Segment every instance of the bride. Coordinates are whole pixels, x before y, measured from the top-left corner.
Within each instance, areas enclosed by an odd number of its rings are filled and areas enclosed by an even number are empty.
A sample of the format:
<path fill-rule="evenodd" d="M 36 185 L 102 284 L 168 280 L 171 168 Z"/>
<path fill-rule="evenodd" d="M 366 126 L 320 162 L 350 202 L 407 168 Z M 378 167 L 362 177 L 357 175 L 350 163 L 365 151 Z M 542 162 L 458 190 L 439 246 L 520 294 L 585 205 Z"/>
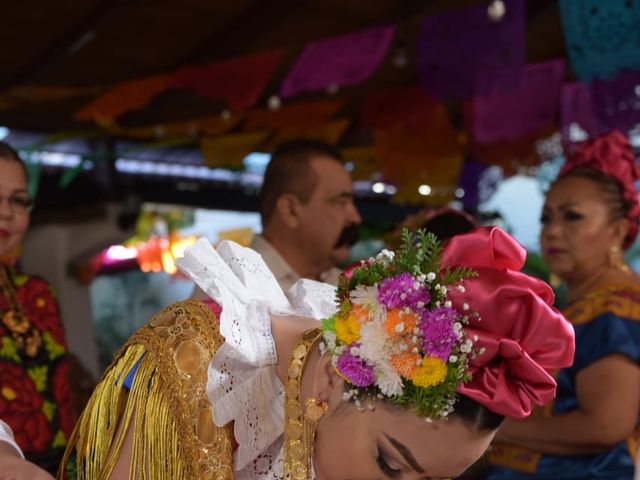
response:
<path fill-rule="evenodd" d="M 522 418 L 554 396 L 556 385 L 550 371 L 572 364 L 574 345 L 573 329 L 552 306 L 553 296 L 546 284 L 520 273 L 526 253 L 510 236 L 496 228 L 482 229 L 452 239 L 443 253 L 434 237 L 423 232 L 405 236 L 403 245 L 396 253 L 385 251 L 344 275 L 337 288 L 303 279 L 285 295 L 257 252 L 226 242 L 216 250 L 205 240 L 198 241 L 177 263 L 210 298 L 200 301 L 190 300 L 167 307 L 131 338 L 104 375 L 75 429 L 58 478 L 99 479 L 117 478 L 296 479 L 448 478 L 458 476 L 484 453 L 504 417 Z"/>

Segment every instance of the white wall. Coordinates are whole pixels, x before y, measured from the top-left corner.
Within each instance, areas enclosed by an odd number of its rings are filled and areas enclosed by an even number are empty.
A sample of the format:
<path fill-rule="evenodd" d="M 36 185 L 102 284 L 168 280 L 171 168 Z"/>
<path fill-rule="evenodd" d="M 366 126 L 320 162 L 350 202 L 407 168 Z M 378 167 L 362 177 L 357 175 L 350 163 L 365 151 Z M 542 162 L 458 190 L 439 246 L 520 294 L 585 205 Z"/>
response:
<path fill-rule="evenodd" d="M 100 376 L 94 330 L 91 314 L 91 307 L 88 286 L 81 285 L 67 273 L 69 263 L 78 256 L 90 251 L 96 252 L 105 246 L 123 239 L 117 227 L 115 221 L 118 210 L 117 206 L 113 205 L 107 208 L 107 218 L 97 219 L 92 221 L 67 224 L 53 224 L 32 228 L 25 239 L 22 260 L 25 272 L 42 276 L 52 284 L 57 293 L 69 348 L 96 378 Z"/>

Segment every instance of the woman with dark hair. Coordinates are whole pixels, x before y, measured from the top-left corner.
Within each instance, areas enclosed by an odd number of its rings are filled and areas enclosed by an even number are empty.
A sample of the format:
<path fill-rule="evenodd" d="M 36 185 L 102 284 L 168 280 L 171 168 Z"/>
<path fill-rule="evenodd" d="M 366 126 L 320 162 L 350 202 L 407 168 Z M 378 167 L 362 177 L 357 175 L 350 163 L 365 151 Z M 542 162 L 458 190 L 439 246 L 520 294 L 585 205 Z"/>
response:
<path fill-rule="evenodd" d="M 75 421 L 69 391 L 69 366 L 63 329 L 56 301 L 49 284 L 41 278 L 27 275 L 17 270 L 12 261 L 28 228 L 32 203 L 28 188 L 27 171 L 16 151 L 4 142 L 0 143 L 0 419 L 8 425 L 0 443 L 0 478 L 52 478 L 42 470 L 23 460 L 20 454 L 50 473 L 55 474 Z M 14 448 L 12 438 L 8 434 L 12 429 L 18 449 Z M 0 434 L 5 430 L 0 422 Z"/>
<path fill-rule="evenodd" d="M 547 194 L 542 214 L 541 244 L 543 257 L 553 272 L 567 283 L 567 303 L 564 313 L 574 326 L 576 334 L 576 357 L 574 365 L 558 372 L 558 396 L 535 415 L 521 421 L 507 421 L 497 438 L 502 442 L 492 450 L 491 459 L 496 466 L 489 479 L 633 479 L 636 444 L 634 434 L 638 417 L 640 389 L 640 279 L 625 262 L 623 251 L 632 245 L 638 233 L 640 210 L 635 182 L 640 178 L 640 171 L 627 138 L 619 132 L 613 132 L 579 146 L 570 157 Z"/>
<path fill-rule="evenodd" d="M 205 239 L 198 241 L 177 264 L 212 300 L 208 302 L 184 301 L 164 310 L 132 338 L 107 371 L 79 422 L 67 452 L 66 475 L 72 478 L 174 478 L 298 479 L 447 478 L 459 475 L 485 451 L 504 417 L 525 418 L 534 406 L 554 397 L 556 383 L 549 371 L 572 364 L 574 341 L 572 328 L 552 306 L 553 295 L 546 284 L 518 272 L 524 261 L 524 250 L 500 229 L 483 229 L 451 239 L 443 253 L 433 234 L 406 232 L 402 247 L 395 253 L 384 251 L 341 278 L 338 288 L 302 279 L 285 295 L 258 253 L 226 241 L 215 250 Z"/>

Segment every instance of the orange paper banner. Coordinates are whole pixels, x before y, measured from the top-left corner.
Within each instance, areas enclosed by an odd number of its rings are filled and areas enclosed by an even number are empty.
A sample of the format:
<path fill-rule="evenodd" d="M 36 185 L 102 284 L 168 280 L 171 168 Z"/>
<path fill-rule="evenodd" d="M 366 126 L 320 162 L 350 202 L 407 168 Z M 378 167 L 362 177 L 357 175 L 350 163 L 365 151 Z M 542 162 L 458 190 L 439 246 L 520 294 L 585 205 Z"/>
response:
<path fill-rule="evenodd" d="M 429 122 L 421 134 L 399 127 L 388 130 L 376 130 L 374 134 L 375 144 L 381 161 L 384 178 L 394 183 L 398 189 L 395 200 L 401 202 L 441 205 L 453 200 L 457 186 L 463 159 L 463 153 L 458 141 L 457 134 L 453 128 L 444 107 L 440 105 L 435 110 Z"/>
<path fill-rule="evenodd" d="M 81 121 L 101 120 L 101 122 L 107 124 L 111 122 L 119 116 L 130 111 L 141 109 L 145 106 L 157 95 L 165 90 L 170 86 L 172 77 L 167 74 L 161 74 L 128 81 L 120 84 L 95 99 L 76 113 L 75 118 Z"/>

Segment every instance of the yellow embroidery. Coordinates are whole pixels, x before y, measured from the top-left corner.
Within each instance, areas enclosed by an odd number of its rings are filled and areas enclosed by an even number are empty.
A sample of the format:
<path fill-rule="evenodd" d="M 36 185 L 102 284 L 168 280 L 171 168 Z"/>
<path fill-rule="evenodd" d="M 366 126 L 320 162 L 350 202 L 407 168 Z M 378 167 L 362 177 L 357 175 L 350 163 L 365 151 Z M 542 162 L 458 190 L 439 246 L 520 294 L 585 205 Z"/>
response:
<path fill-rule="evenodd" d="M 5 399 L 9 401 L 13 401 L 17 396 L 16 392 L 12 389 L 8 387 L 4 386 L 0 391 L 0 393 Z"/>
<path fill-rule="evenodd" d="M 582 299 L 569 306 L 563 313 L 574 325 L 578 325 L 586 323 L 603 314 L 610 313 L 631 320 L 640 320 L 640 290 L 637 286 L 631 285 L 623 285 L 619 286 L 611 286 L 589 294 Z"/>
<path fill-rule="evenodd" d="M 56 411 L 57 407 L 57 405 L 47 400 L 45 400 L 42 407 L 42 411 L 47 419 L 47 420 L 51 422 L 52 421 Z"/>
<path fill-rule="evenodd" d="M 56 448 L 63 447 L 67 446 L 67 440 L 65 435 L 63 431 L 59 430 L 58 430 L 56 434 L 52 443 L 52 447 Z"/>
<path fill-rule="evenodd" d="M 42 336 L 45 346 L 51 360 L 53 360 L 65 354 L 65 350 L 63 346 L 56 342 L 49 332 L 43 332 Z"/>
<path fill-rule="evenodd" d="M 47 364 L 42 366 L 32 367 L 27 370 L 27 375 L 31 378 L 35 385 L 36 391 L 41 392 L 45 391 L 47 384 L 48 372 L 48 368 Z"/>
<path fill-rule="evenodd" d="M 8 337 L 2 337 L 2 345 L 0 348 L 0 356 L 9 359 L 13 360 L 20 363 L 20 358 L 17 351 L 16 347 L 12 339 Z"/>

